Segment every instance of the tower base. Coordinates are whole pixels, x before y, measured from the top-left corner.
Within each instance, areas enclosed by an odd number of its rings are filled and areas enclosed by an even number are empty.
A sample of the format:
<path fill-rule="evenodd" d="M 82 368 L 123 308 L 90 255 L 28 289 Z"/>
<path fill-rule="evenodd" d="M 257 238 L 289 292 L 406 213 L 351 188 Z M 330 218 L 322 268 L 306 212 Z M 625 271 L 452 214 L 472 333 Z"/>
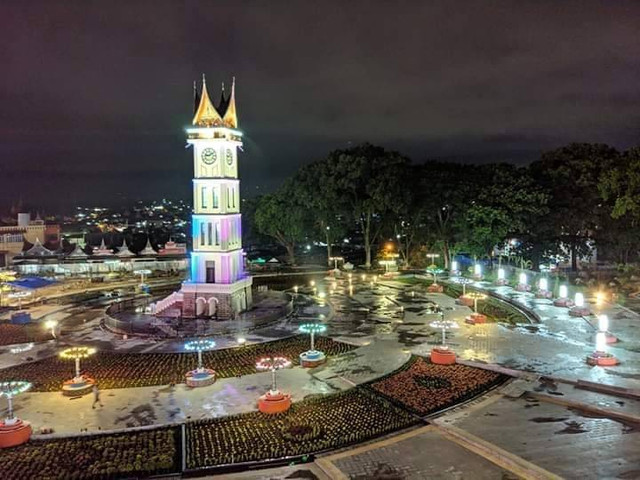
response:
<path fill-rule="evenodd" d="M 166 299 L 157 303 L 158 307 L 155 313 L 156 316 L 180 316 L 185 319 L 206 318 L 225 320 L 233 319 L 238 314 L 251 308 L 253 303 L 252 292 L 252 277 L 247 277 L 231 284 L 201 283 L 184 282 L 180 291 L 173 294 Z M 176 301 L 170 301 L 173 297 Z"/>

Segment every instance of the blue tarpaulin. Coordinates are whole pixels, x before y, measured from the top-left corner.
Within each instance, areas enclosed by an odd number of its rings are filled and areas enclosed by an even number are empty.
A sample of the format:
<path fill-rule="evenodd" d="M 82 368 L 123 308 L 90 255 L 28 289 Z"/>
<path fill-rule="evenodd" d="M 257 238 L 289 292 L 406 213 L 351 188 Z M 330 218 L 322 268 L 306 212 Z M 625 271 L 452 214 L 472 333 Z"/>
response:
<path fill-rule="evenodd" d="M 22 279 L 9 282 L 6 282 L 10 285 L 21 288 L 36 289 L 46 287 L 56 283 L 56 281 L 43 278 L 39 277 L 27 277 Z"/>

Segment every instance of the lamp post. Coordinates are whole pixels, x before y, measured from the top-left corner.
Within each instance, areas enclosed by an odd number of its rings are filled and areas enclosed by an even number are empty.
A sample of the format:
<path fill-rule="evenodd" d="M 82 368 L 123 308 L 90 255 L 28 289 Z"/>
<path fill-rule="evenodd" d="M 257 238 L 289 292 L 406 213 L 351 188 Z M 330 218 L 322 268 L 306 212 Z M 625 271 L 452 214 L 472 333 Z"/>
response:
<path fill-rule="evenodd" d="M 329 257 L 329 260 L 334 262 L 334 270 L 338 270 L 338 262 L 342 261 L 343 263 L 344 259 L 342 256 L 331 256 L 333 257 Z"/>
<path fill-rule="evenodd" d="M 437 284 L 437 275 L 444 272 L 444 270 L 436 267 L 430 267 L 426 270 L 432 275 L 434 280 L 432 284 L 427 289 L 428 292 L 433 293 L 442 293 L 443 291 L 443 287 Z"/>
<path fill-rule="evenodd" d="M 500 286 L 503 286 L 507 284 L 505 268 L 498 268 L 498 272 L 497 277 L 496 284 Z"/>
<path fill-rule="evenodd" d="M 8 381 L 6 382 L 0 382 L 0 397 L 3 396 L 7 398 L 8 408 L 8 413 L 6 418 L 0 422 L 0 448 L 11 447 L 25 443 L 29 440 L 32 432 L 31 426 L 29 422 L 25 422 L 14 416 L 13 405 L 13 397 L 14 397 L 26 391 L 31 387 L 31 383 L 24 381 Z"/>
<path fill-rule="evenodd" d="M 430 267 L 435 267 L 435 259 L 439 258 L 440 256 L 440 254 L 434 253 L 428 253 L 427 252 L 426 257 L 430 259 L 431 261 Z"/>
<path fill-rule="evenodd" d="M 199 387 L 212 384 L 215 380 L 215 371 L 209 368 L 205 368 L 203 364 L 202 352 L 214 349 L 216 345 L 215 341 L 207 339 L 199 339 L 186 342 L 184 345 L 185 350 L 197 352 L 198 363 L 197 368 L 198 369 L 187 372 L 185 376 L 187 385 L 191 387 Z"/>
<path fill-rule="evenodd" d="M 263 395 L 259 397 L 258 404 L 258 408 L 260 412 L 268 414 L 274 414 L 283 412 L 289 409 L 291 405 L 291 399 L 290 395 L 279 391 L 277 388 L 276 377 L 276 371 L 291 366 L 291 361 L 284 357 L 265 357 L 256 363 L 257 370 L 262 371 L 271 371 L 271 389 Z"/>
<path fill-rule="evenodd" d="M 0 396 L 3 396 L 7 398 L 8 406 L 8 413 L 4 423 L 6 425 L 14 424 L 16 421 L 13 410 L 13 397 L 18 395 L 28 390 L 32 385 L 31 383 L 24 381 L 11 381 L 7 382 L 0 382 Z"/>
<path fill-rule="evenodd" d="M 453 364 L 456 360 L 456 354 L 446 344 L 446 330 L 451 329 L 459 328 L 459 325 L 455 321 L 446 321 L 444 311 L 440 310 L 440 319 L 430 323 L 431 328 L 439 328 L 442 332 L 442 341 L 441 345 L 434 347 L 431 351 L 430 359 L 432 363 L 439 364 Z"/>
<path fill-rule="evenodd" d="M 486 323 L 487 318 L 485 314 L 478 313 L 478 300 L 485 300 L 488 296 L 479 292 L 471 292 L 465 296 L 473 301 L 474 311 L 470 316 L 466 317 L 465 322 L 471 324 Z"/>
<path fill-rule="evenodd" d="M 554 300 L 553 304 L 557 307 L 569 307 L 573 306 L 573 301 L 568 298 L 568 287 L 563 284 L 558 287 L 559 293 L 558 298 Z"/>
<path fill-rule="evenodd" d="M 326 325 L 319 323 L 307 323 L 299 326 L 298 330 L 302 333 L 306 333 L 310 335 L 310 350 L 302 353 L 299 355 L 301 365 L 306 368 L 313 368 L 325 362 L 326 358 L 324 352 L 315 349 L 314 337 L 316 333 L 324 333 L 327 329 Z"/>
<path fill-rule="evenodd" d="M 56 338 L 55 329 L 58 324 L 59 323 L 55 320 L 46 320 L 44 324 L 45 328 L 51 330 L 51 333 L 54 339 Z"/>
<path fill-rule="evenodd" d="M 65 381 L 62 386 L 63 394 L 69 396 L 80 396 L 86 393 L 88 393 L 95 383 L 93 379 L 81 375 L 80 364 L 81 359 L 85 359 L 96 353 L 96 349 L 91 347 L 79 346 L 68 348 L 59 353 L 59 356 L 63 359 L 72 359 L 75 363 L 75 376 L 70 380 Z"/>
<path fill-rule="evenodd" d="M 275 356 L 273 357 L 266 357 L 257 362 L 256 367 L 259 371 L 271 371 L 271 378 L 272 376 L 270 393 L 274 394 L 274 393 L 278 392 L 276 378 L 276 371 L 282 369 L 291 367 L 291 361 L 284 357 L 279 357 Z"/>

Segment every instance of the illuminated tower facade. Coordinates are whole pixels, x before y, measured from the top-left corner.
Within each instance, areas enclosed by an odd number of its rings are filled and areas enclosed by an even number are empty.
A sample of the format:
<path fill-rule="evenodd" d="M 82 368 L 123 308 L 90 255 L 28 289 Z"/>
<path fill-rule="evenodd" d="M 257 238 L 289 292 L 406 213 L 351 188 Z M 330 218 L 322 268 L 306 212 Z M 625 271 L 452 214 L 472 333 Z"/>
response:
<path fill-rule="evenodd" d="M 192 147 L 194 175 L 193 182 L 192 244 L 190 279 L 181 286 L 181 313 L 184 318 L 205 317 L 228 318 L 251 307 L 252 301 L 252 278 L 245 274 L 241 235 L 240 190 L 238 175 L 238 151 L 242 144 L 242 133 L 238 128 L 235 98 L 235 78 L 232 84 L 230 93 L 227 98 L 223 89 L 219 106 L 214 107 L 207 90 L 206 81 L 203 75 L 202 87 L 200 93 L 194 84 L 194 114 L 192 125 L 186 129 L 188 144 Z"/>

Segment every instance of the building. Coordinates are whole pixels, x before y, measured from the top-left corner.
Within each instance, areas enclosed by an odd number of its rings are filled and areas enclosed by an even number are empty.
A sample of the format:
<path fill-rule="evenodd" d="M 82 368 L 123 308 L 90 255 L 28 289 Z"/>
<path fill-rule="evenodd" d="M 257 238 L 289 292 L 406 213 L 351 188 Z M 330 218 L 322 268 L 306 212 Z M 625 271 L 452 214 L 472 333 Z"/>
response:
<path fill-rule="evenodd" d="M 47 224 L 37 216 L 35 220 L 31 220 L 31 213 L 18 213 L 17 225 L 10 225 L 0 226 L 0 267 L 5 267 L 10 265 L 12 261 L 16 256 L 21 255 L 24 249 L 25 243 L 42 246 L 43 243 L 55 249 L 59 246 L 60 238 L 60 226 Z"/>
<path fill-rule="evenodd" d="M 252 301 L 252 278 L 245 273 L 241 236 L 241 222 L 238 171 L 238 148 L 242 146 L 242 133 L 238 128 L 235 100 L 235 78 L 229 96 L 225 97 L 224 88 L 218 108 L 214 106 L 209 96 L 204 75 L 200 94 L 194 83 L 194 105 L 195 109 L 192 125 L 186 129 L 188 143 L 193 149 L 194 176 L 193 183 L 192 249 L 189 281 L 183 283 L 181 290 L 155 304 L 155 315 L 160 316 L 181 316 L 185 318 L 205 317 L 232 318 L 237 313 L 250 308 Z"/>

